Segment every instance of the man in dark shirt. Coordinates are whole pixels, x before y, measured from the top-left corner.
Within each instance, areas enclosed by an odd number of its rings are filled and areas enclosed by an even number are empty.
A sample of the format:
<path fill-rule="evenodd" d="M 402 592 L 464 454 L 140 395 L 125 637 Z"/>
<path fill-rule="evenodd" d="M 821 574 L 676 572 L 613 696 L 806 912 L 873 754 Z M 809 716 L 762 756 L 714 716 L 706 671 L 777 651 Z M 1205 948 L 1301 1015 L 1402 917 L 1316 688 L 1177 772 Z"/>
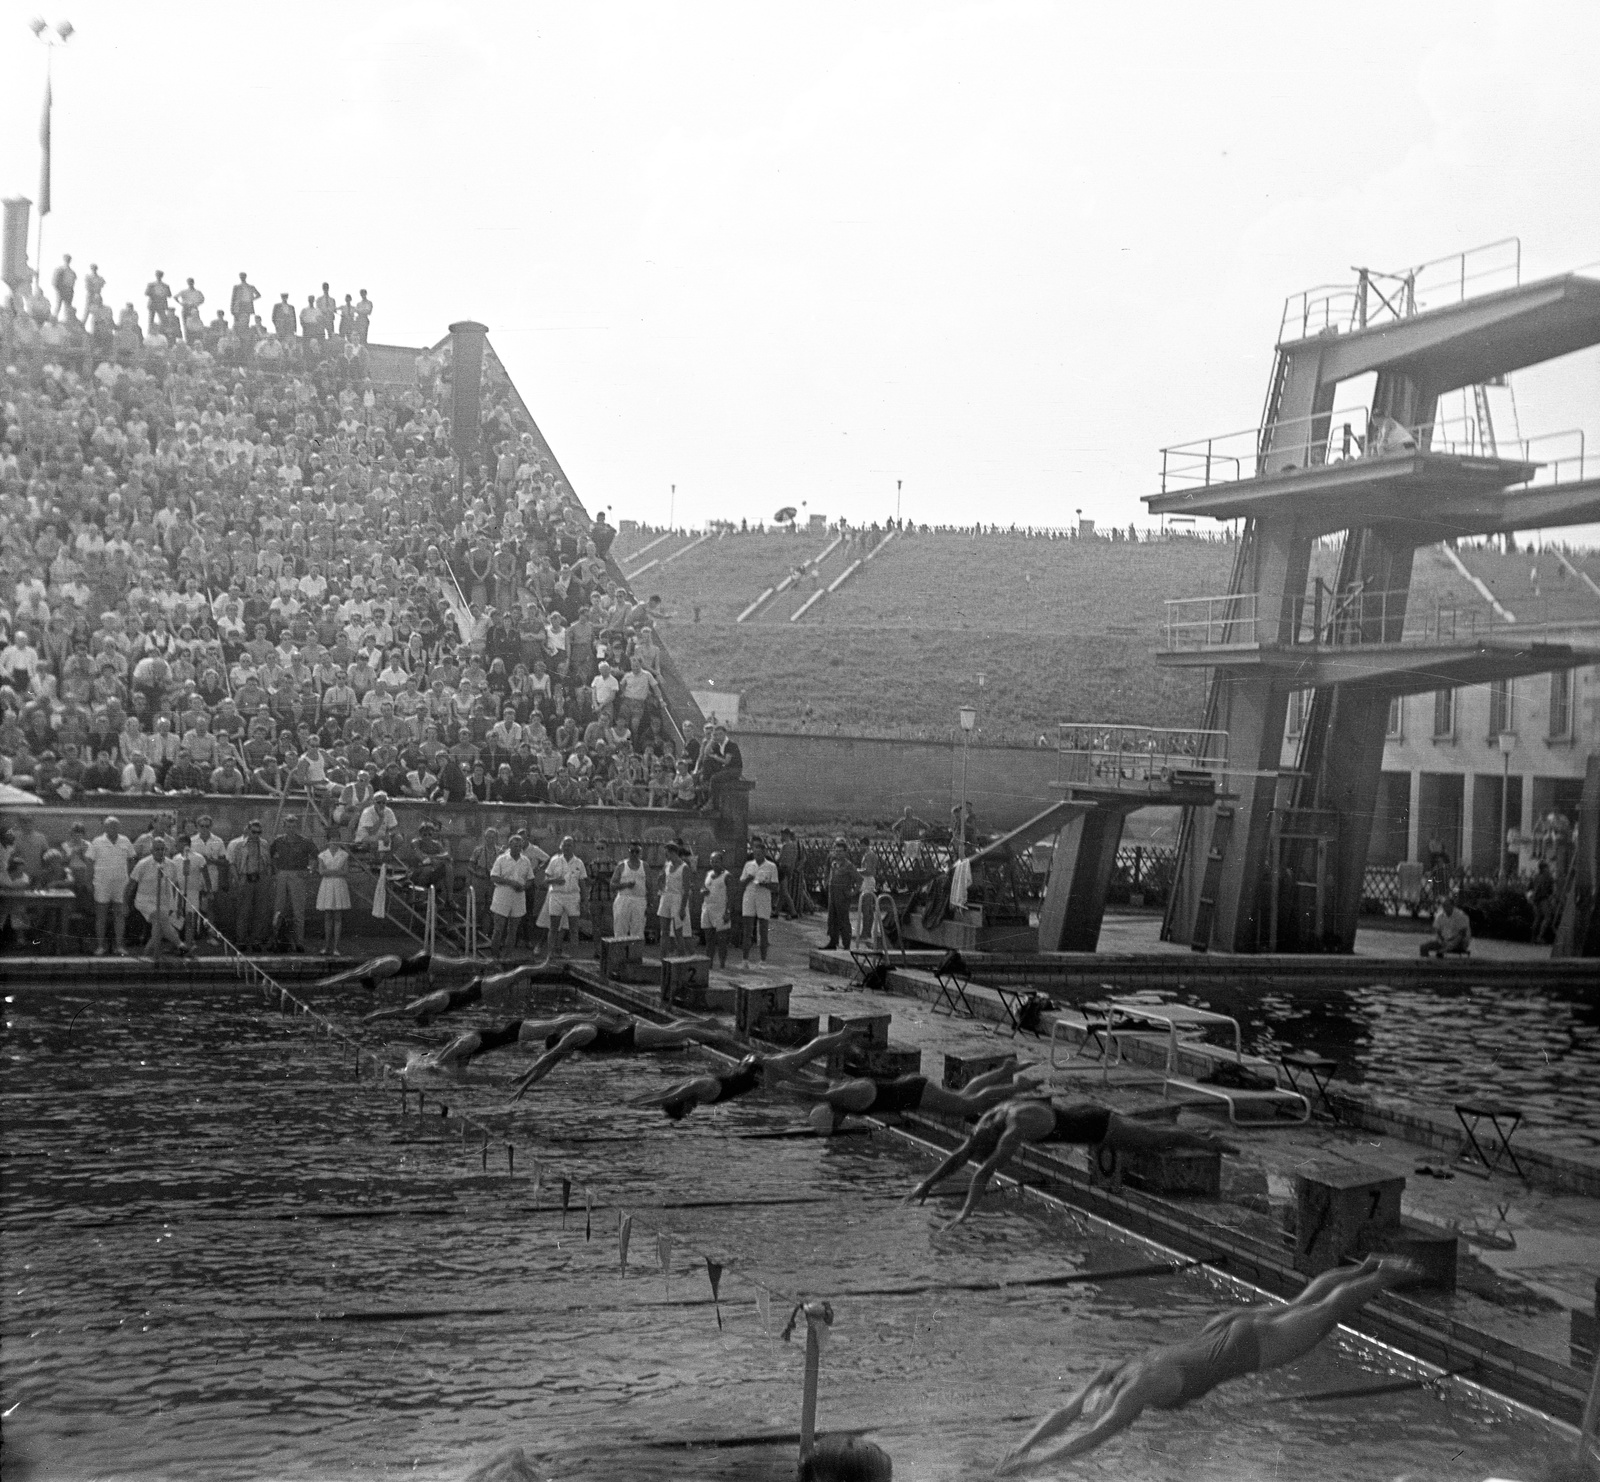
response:
<path fill-rule="evenodd" d="M 274 331 L 280 339 L 288 340 L 294 338 L 298 325 L 298 317 L 287 293 L 283 293 L 278 303 L 273 306 L 271 316 Z"/>
<path fill-rule="evenodd" d="M 248 282 L 247 275 L 241 271 L 239 281 L 232 289 L 230 304 L 235 330 L 243 330 L 250 322 L 254 314 L 254 305 L 261 295 L 259 291 Z"/>
<path fill-rule="evenodd" d="M 121 790 L 121 773 L 114 763 L 110 750 L 101 750 L 92 764 L 85 769 L 83 777 L 83 789 L 87 792 Z"/>
<path fill-rule="evenodd" d="M 283 820 L 284 832 L 272 841 L 269 853 L 276 874 L 272 938 L 276 940 L 287 906 L 294 922 L 294 952 L 305 951 L 305 920 L 310 872 L 315 865 L 316 851 L 314 844 L 301 833 L 299 819 L 291 814 Z"/>
<path fill-rule="evenodd" d="M 729 735 L 725 726 L 720 724 L 713 727 L 712 740 L 701 755 L 700 765 L 709 793 L 709 799 L 703 811 L 716 811 L 719 807 L 722 794 L 728 786 L 742 777 L 742 755 L 737 744 Z"/>

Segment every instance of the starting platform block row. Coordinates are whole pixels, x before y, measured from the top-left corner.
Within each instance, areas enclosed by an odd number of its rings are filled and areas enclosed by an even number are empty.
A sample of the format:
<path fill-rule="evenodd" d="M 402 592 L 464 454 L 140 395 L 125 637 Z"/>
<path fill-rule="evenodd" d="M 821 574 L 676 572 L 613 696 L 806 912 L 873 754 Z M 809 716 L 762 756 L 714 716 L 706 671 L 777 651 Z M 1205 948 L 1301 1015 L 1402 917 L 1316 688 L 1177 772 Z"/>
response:
<path fill-rule="evenodd" d="M 655 980 L 656 969 L 644 961 L 644 942 L 639 939 L 626 939 L 614 937 L 602 937 L 599 944 L 598 969 L 602 978 L 608 981 L 618 981 L 631 984 L 649 984 Z"/>

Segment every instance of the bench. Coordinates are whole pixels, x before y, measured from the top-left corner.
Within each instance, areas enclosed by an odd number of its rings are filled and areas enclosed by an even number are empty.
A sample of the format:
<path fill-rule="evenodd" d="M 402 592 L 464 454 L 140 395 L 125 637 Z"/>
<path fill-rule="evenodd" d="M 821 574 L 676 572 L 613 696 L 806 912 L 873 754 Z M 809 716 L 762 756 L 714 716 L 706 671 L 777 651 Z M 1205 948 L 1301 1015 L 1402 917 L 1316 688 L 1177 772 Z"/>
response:
<path fill-rule="evenodd" d="M 49 934 L 52 944 L 50 951 L 57 955 L 65 954 L 71 917 L 79 898 L 71 887 L 40 887 L 21 890 L 0 890 L 0 912 L 12 907 L 23 906 L 31 912 L 38 911 L 54 918 L 54 930 Z"/>

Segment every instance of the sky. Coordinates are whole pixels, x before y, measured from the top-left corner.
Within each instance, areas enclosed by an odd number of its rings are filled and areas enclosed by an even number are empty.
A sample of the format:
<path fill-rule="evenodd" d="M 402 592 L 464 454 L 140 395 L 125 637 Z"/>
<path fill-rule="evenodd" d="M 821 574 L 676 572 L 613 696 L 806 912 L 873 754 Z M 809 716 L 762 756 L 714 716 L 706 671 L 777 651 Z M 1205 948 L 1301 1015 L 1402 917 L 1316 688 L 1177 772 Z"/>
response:
<path fill-rule="evenodd" d="M 54 210 L 44 223 L 44 264 L 98 262 L 114 302 L 137 299 L 157 266 L 178 283 L 192 274 L 216 307 L 241 269 L 267 294 L 370 291 L 375 341 L 431 344 L 455 318 L 480 319 L 587 507 L 657 524 L 768 518 L 783 505 L 863 523 L 896 514 L 927 523 L 1147 523 L 1163 445 L 1252 426 L 1261 413 L 1284 298 L 1302 289 L 1520 236 L 1523 280 L 1600 262 L 1600 115 L 1592 90 L 1600 5 L 1573 3 L 1090 6 L 1034 3 L 566 4 L 277 3 L 271 7 L 0 0 L 0 195 L 36 197 L 45 56 L 27 26 L 34 13 L 78 28 L 54 59 Z M 1580 427 L 1600 451 L 1600 349 L 1516 377 L 1516 412 L 1523 435 Z"/>

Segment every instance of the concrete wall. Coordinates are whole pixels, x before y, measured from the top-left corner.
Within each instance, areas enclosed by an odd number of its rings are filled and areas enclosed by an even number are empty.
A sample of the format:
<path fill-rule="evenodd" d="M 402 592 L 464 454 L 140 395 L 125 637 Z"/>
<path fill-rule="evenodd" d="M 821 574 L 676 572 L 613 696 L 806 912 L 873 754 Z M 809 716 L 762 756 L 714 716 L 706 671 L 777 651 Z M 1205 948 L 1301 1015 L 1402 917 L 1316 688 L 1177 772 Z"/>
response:
<path fill-rule="evenodd" d="M 750 800 L 752 822 L 759 825 L 822 823 L 893 818 L 906 806 L 929 823 L 949 823 L 961 793 L 962 746 L 950 743 L 842 736 L 779 734 L 745 731 L 738 734 L 746 777 L 756 784 Z M 967 795 L 983 831 L 1001 831 L 1017 826 L 1060 798 L 1062 794 L 1051 785 L 1061 773 L 1055 749 L 972 746 L 967 754 Z M 1130 842 L 1174 842 L 1178 809 L 1145 809 L 1129 817 L 1125 838 Z"/>

